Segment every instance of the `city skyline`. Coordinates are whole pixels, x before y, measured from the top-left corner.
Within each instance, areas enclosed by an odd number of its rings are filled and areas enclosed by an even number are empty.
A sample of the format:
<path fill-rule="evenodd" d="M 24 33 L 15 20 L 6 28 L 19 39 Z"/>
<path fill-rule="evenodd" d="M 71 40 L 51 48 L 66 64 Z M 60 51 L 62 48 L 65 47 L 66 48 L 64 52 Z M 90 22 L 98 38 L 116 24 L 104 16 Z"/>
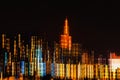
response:
<path fill-rule="evenodd" d="M 24 2 L 20 1 L 19 2 L 11 1 L 0 2 L 1 3 L 0 8 L 0 80 L 13 80 L 17 79 L 24 80 L 82 80 L 89 80 L 87 79 L 94 80 L 120 80 L 120 28 L 119 30 L 120 25 L 119 6 L 119 2 L 111 1 L 86 0 L 74 1 L 70 0 L 70 1 L 25 1 Z"/>
<path fill-rule="evenodd" d="M 7 79 L 11 80 L 18 79 L 23 80 L 23 79 L 27 80 L 31 79 L 38 80 L 40 79 L 43 80 L 47 78 L 50 79 L 55 79 L 65 80 L 63 79 L 72 80 L 78 80 L 95 79 L 93 80 L 101 79 L 99 80 L 108 79 L 113 80 L 120 79 L 120 57 L 117 52 L 108 51 L 106 54 L 97 54 L 96 51 L 92 50 L 85 50 L 81 45 L 81 44 L 73 42 L 73 38 L 70 34 L 69 29 L 69 22 L 67 18 L 65 18 L 64 23 L 63 30 L 61 34 L 59 35 L 60 37 L 59 42 L 54 42 L 53 47 L 49 47 L 48 42 L 39 36 L 37 35 L 29 35 L 29 39 L 26 39 L 24 35 L 23 34 L 24 38 L 23 39 L 22 34 L 18 34 L 12 38 L 11 38 L 6 34 L 2 34 L 0 50 L 0 58 L 1 56 L 0 62 L 1 60 L 0 67 L 0 71 L 1 73 L 0 80 L 4 80 Z M 50 50 L 53 49 L 53 51 Z M 97 52 L 100 53 L 102 52 Z"/>
<path fill-rule="evenodd" d="M 63 4 L 57 4 L 60 2 L 56 2 L 56 4 L 54 4 L 51 2 L 42 2 L 35 4 L 31 5 L 32 4 L 20 6 L 22 5 L 15 6 L 17 5 L 10 6 L 4 5 L 6 6 L 1 6 L 1 16 L 0 21 L 1 19 L 0 26 L 0 32 L 3 33 L 13 34 L 17 32 L 20 33 L 30 34 L 35 33 L 43 36 L 50 42 L 59 41 L 60 36 L 58 36 L 62 33 L 63 27 L 63 22 L 66 16 L 68 17 L 70 29 L 70 34 L 73 38 L 73 42 L 80 42 L 78 43 L 83 44 L 84 47 L 90 49 L 96 49 L 101 51 L 104 50 L 118 50 L 119 52 L 120 46 L 120 42 L 119 33 L 120 35 L 119 28 L 119 16 L 117 15 L 112 14 L 112 12 L 113 12 L 117 13 L 117 9 L 114 3 L 108 2 L 110 3 L 106 5 L 105 6 L 106 2 L 92 1 L 94 2 L 89 1 L 87 2 L 83 1 L 79 2 L 81 3 L 73 2 L 73 4 L 78 3 L 74 6 L 72 6 L 71 3 L 64 2 Z"/>

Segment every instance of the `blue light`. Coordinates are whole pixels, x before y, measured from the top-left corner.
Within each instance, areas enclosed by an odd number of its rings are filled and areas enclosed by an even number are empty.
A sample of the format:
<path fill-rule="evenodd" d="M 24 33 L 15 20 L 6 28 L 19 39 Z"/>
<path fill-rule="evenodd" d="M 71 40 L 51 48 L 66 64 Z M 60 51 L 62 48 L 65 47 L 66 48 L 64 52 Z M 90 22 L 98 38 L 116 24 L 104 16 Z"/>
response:
<path fill-rule="evenodd" d="M 36 55 L 38 63 L 41 62 L 42 54 L 42 50 L 38 48 L 37 50 L 36 48 Z"/>
<path fill-rule="evenodd" d="M 51 65 L 51 76 L 54 77 L 55 75 L 55 64 L 53 62 Z"/>
<path fill-rule="evenodd" d="M 44 77 L 43 76 L 43 63 L 40 63 L 40 76 Z"/>
<path fill-rule="evenodd" d="M 7 52 L 5 52 L 5 63 L 4 61 L 6 67 L 7 63 Z"/>
<path fill-rule="evenodd" d="M 23 61 L 20 62 L 21 73 L 24 74 L 25 73 L 25 69 L 24 71 L 25 67 L 25 62 Z"/>
<path fill-rule="evenodd" d="M 40 76 L 42 76 L 42 77 L 46 75 L 46 63 L 40 63 Z"/>
<path fill-rule="evenodd" d="M 43 63 L 43 76 L 46 76 L 46 63 Z"/>

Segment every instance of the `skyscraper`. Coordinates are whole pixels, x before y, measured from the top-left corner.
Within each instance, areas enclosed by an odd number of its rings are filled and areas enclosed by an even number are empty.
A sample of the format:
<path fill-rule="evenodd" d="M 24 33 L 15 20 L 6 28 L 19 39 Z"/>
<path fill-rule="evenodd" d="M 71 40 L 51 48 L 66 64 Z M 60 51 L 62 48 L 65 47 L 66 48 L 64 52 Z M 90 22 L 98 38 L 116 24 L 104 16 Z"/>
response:
<path fill-rule="evenodd" d="M 72 38 L 69 34 L 69 28 L 68 23 L 68 19 L 66 17 L 65 21 L 63 35 L 62 33 L 60 42 L 61 48 L 66 48 L 70 50 L 71 50 L 71 46 Z"/>
<path fill-rule="evenodd" d="M 55 43 L 55 50 L 54 48 L 55 55 L 56 69 L 54 70 L 56 70 L 55 74 L 57 75 L 55 76 L 61 79 L 65 78 L 70 79 L 70 78 L 73 79 L 73 78 L 76 79 L 77 75 L 77 65 L 80 61 L 80 58 L 81 54 L 80 56 L 81 45 L 77 43 L 72 43 L 72 38 L 69 33 L 68 19 L 66 17 L 64 25 L 63 34 L 60 35 L 60 43 Z"/>

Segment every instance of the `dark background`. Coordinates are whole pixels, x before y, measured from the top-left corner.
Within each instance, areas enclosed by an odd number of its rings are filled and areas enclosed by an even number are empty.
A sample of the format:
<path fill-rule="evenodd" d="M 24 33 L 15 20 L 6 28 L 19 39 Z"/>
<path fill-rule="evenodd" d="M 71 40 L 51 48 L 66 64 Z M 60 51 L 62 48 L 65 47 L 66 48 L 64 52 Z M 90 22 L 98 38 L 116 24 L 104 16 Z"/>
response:
<path fill-rule="evenodd" d="M 89 0 L 80 0 L 82 1 L 77 2 L 79 1 L 74 2 L 72 1 L 53 1 L 55 2 L 48 1 L 32 2 L 34 1 L 24 2 L 11 2 L 11 1 L 6 3 L 6 2 L 1 3 L 0 10 L 0 32 L 3 33 L 11 34 L 22 33 L 25 35 L 30 34 L 39 34 L 45 37 L 48 42 L 52 43 L 55 41 L 59 42 L 60 34 L 62 33 L 64 24 L 64 21 L 67 15 L 67 17 L 69 22 L 70 34 L 72 37 L 73 42 L 77 42 L 82 44 L 84 48 L 90 49 L 94 49 L 102 51 L 107 50 L 118 50 L 119 52 L 120 46 L 120 30 L 119 28 L 120 24 L 119 2 L 109 1 L 95 0 L 97 1 Z"/>

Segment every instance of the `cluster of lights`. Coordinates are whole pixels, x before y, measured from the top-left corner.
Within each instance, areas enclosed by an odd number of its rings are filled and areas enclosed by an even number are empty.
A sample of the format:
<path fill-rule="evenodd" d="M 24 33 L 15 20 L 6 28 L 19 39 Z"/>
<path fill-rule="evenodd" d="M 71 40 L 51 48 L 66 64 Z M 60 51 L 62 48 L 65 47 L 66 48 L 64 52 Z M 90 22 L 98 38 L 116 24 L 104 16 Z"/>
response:
<path fill-rule="evenodd" d="M 102 63 L 102 58 L 97 58 L 97 62 L 95 64 L 94 59 L 94 54 L 90 55 L 91 56 L 87 55 L 90 53 L 81 50 L 80 44 L 76 43 L 72 43 L 72 38 L 69 34 L 68 21 L 69 20 L 65 19 L 65 22 L 63 34 L 61 36 L 60 44 L 56 43 L 55 42 L 54 48 L 55 46 L 53 53 L 50 53 L 48 47 L 48 46 L 44 48 L 43 41 L 36 36 L 31 36 L 31 41 L 30 45 L 28 44 L 25 45 L 21 38 L 21 36 L 22 35 L 18 34 L 18 40 L 15 39 L 13 42 L 13 52 L 11 52 L 10 43 L 10 39 L 5 37 L 7 36 L 3 34 L 2 37 L 2 46 L 1 46 L 4 51 L 3 52 L 4 55 L 3 60 L 3 72 L 1 72 L 1 80 L 3 77 L 3 75 L 10 73 L 12 77 L 9 77 L 9 80 L 14 80 L 16 75 L 19 73 L 26 76 L 33 76 L 35 75 L 42 78 L 48 74 L 52 74 L 50 75 L 54 78 L 78 80 L 82 80 L 86 78 L 93 79 L 107 80 L 109 79 L 111 80 L 116 79 L 120 79 L 120 56 L 116 56 L 116 53 L 110 53 L 110 56 L 108 60 L 109 63 Z M 28 60 L 26 62 L 26 56 Z M 19 80 L 23 80 L 23 78 L 22 78 Z M 19 56 L 18 54 L 19 52 Z"/>

